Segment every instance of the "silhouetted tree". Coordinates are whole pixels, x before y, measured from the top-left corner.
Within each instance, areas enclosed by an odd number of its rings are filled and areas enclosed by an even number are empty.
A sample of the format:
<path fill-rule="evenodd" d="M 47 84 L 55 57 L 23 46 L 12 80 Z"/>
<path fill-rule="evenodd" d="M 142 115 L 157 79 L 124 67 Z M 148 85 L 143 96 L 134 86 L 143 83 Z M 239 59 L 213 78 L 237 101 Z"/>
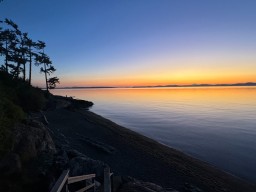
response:
<path fill-rule="evenodd" d="M 3 31 L 3 27 L 1 26 L 3 22 L 0 20 L 0 56 L 4 55 L 3 54 L 3 39 L 2 35 Z M 2 66 L 1 67 L 2 69 Z"/>
<path fill-rule="evenodd" d="M 2 31 L 3 31 L 3 27 L 1 26 L 3 22 L 0 20 L 0 55 L 2 55 L 3 41 L 1 37 Z"/>
<path fill-rule="evenodd" d="M 28 59 L 27 59 L 29 63 L 29 83 L 31 86 L 32 72 L 32 57 L 37 55 L 36 52 L 33 52 L 33 48 L 36 48 L 37 46 L 36 42 L 33 42 L 32 39 L 28 38 L 27 34 L 25 37 L 25 42 L 27 54 Z"/>
<path fill-rule="evenodd" d="M 36 47 L 39 51 L 41 50 L 42 52 L 39 52 L 36 56 L 35 61 L 36 59 L 36 65 L 38 66 L 43 64 L 44 66 L 44 68 L 42 68 L 41 66 L 40 72 L 44 72 L 43 71 L 45 67 L 46 70 L 46 66 L 45 62 L 51 64 L 51 63 L 50 59 L 46 56 L 44 52 L 44 48 L 46 47 L 45 42 L 41 41 L 39 41 L 36 43 Z M 45 79 L 47 92 L 48 90 L 47 75 L 46 71 L 44 74 L 45 74 Z"/>
<path fill-rule="evenodd" d="M 44 67 L 41 67 L 40 71 L 44 73 L 45 75 L 46 87 L 47 91 L 49 90 L 48 77 L 49 76 L 54 72 L 57 70 L 53 67 L 55 66 L 50 65 L 52 64 L 50 60 L 46 57 L 43 64 L 44 64 Z"/>
<path fill-rule="evenodd" d="M 38 49 L 43 51 L 41 53 L 40 51 L 36 58 L 36 64 L 38 65 L 42 65 L 44 66 L 40 68 L 40 70 L 43 74 L 44 72 L 45 77 L 46 89 L 48 92 L 49 88 L 49 84 L 51 88 L 55 87 L 57 82 L 59 82 L 59 80 L 56 76 L 54 79 L 48 80 L 48 76 L 52 75 L 50 74 L 52 73 L 56 71 L 56 70 L 52 64 L 51 60 L 50 60 L 49 56 L 48 56 L 44 53 L 45 43 L 41 41 L 38 41 L 37 46 Z"/>
<path fill-rule="evenodd" d="M 12 60 L 11 55 L 12 51 L 13 53 L 13 49 L 15 45 L 15 34 L 13 30 L 7 29 L 3 30 L 3 29 L 1 26 L 0 33 L 0 53 L 5 56 L 5 62 L 3 67 L 6 72 L 10 72 L 9 71 L 8 67 L 10 66 L 11 68 L 11 64 L 8 63 Z M 3 23 L 2 20 L 1 23 Z"/>
<path fill-rule="evenodd" d="M 0 56 L 4 56 L 5 63 L 0 68 L 13 76 L 13 78 L 19 78 L 21 73 L 24 75 L 20 77 L 22 77 L 25 82 L 26 78 L 26 64 L 29 63 L 29 76 L 28 81 L 31 86 L 32 66 L 33 60 L 37 66 L 42 65 L 44 66 L 40 68 L 40 72 L 43 72 L 45 76 L 46 90 L 51 89 L 56 87 L 56 83 L 59 83 L 59 79 L 56 77 L 49 77 L 52 73 L 56 71 L 49 57 L 44 53 L 45 43 L 41 41 L 34 42 L 33 40 L 29 38 L 27 33 L 20 32 L 18 25 L 11 20 L 5 18 L 5 21 L 0 21 Z M 3 23 L 7 26 L 5 30 L 2 26 Z"/>
<path fill-rule="evenodd" d="M 11 42 L 10 46 L 12 51 L 10 55 L 10 60 L 17 64 L 16 65 L 15 67 L 11 65 L 9 66 L 13 68 L 12 73 L 14 78 L 18 78 L 21 71 L 23 74 L 23 79 L 25 82 L 26 76 L 26 60 L 25 55 L 26 51 L 25 42 L 25 36 L 27 36 L 27 33 L 22 33 L 19 29 L 18 25 L 13 22 L 12 20 L 6 19 L 5 18 L 5 23 L 9 26 L 11 27 L 10 32 L 13 36 L 13 39 L 9 38 L 10 41 L 11 39 Z M 21 67 L 23 64 L 23 68 Z"/>
<path fill-rule="evenodd" d="M 48 85 L 49 89 L 54 89 L 56 87 L 56 83 L 58 83 L 59 85 L 60 81 L 59 83 L 59 78 L 57 77 L 52 77 L 48 79 Z"/>

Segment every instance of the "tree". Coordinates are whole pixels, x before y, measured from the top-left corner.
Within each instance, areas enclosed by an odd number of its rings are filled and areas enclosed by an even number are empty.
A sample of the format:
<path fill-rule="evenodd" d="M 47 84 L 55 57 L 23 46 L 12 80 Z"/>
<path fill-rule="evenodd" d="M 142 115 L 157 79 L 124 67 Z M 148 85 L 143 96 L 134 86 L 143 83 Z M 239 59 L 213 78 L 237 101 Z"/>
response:
<path fill-rule="evenodd" d="M 52 64 L 52 62 L 49 57 L 44 53 L 45 43 L 41 41 L 38 41 L 37 45 L 38 49 L 42 49 L 42 52 L 39 52 L 39 53 L 36 58 L 36 64 L 38 65 L 42 65 L 44 66 L 40 68 L 40 72 L 44 73 L 45 77 L 45 81 L 47 93 L 49 90 L 50 89 L 55 88 L 57 82 L 58 83 L 59 83 L 59 79 L 57 77 L 49 78 L 48 80 L 48 76 L 50 76 L 53 72 L 57 71 L 56 70 Z"/>
<path fill-rule="evenodd" d="M 27 61 L 25 57 L 26 50 L 25 43 L 25 38 L 27 35 L 27 33 L 22 33 L 19 29 L 18 25 L 13 22 L 12 20 L 6 19 L 5 18 L 5 23 L 12 28 L 11 29 L 6 31 L 10 33 L 6 33 L 10 35 L 5 38 L 9 39 L 10 43 L 11 53 L 10 60 L 17 64 L 15 65 L 17 66 L 9 65 L 11 66 L 13 70 L 12 69 L 13 78 L 18 78 L 20 73 L 22 72 L 23 74 L 23 79 L 25 82 L 26 76 L 26 61 Z M 9 56 L 8 53 L 8 51 L 6 51 L 6 55 Z M 23 68 L 21 67 L 23 64 Z"/>
<path fill-rule="evenodd" d="M 3 30 L 2 26 L 0 29 L 0 51 L 1 55 L 4 55 L 5 59 L 4 58 L 5 62 L 3 67 L 4 69 L 8 74 L 9 69 L 7 68 L 10 67 L 11 64 L 8 63 L 12 60 L 11 55 L 15 46 L 15 39 L 16 37 L 14 31 L 10 29 L 7 29 Z M 0 22 L 3 23 L 1 20 Z"/>
<path fill-rule="evenodd" d="M 35 56 L 35 58 L 37 54 L 34 51 L 33 53 L 33 48 L 36 48 L 37 46 L 36 42 L 33 42 L 32 39 L 30 39 L 26 34 L 25 39 L 25 44 L 27 48 L 26 51 L 27 49 L 27 55 L 28 59 L 27 59 L 29 63 L 29 83 L 31 86 L 32 72 L 32 57 Z"/>
<path fill-rule="evenodd" d="M 2 35 L 2 31 L 3 29 L 1 25 L 0 26 L 0 57 L 2 55 L 3 45 Z M 0 19 L 0 24 L 2 24 L 3 23 Z"/>
<path fill-rule="evenodd" d="M 18 25 L 11 20 L 5 18 L 5 21 L 0 21 L 0 56 L 4 56 L 4 63 L 1 67 L 1 69 L 12 75 L 13 78 L 18 78 L 22 77 L 24 82 L 26 79 L 26 64 L 29 63 L 29 76 L 28 81 L 31 86 L 32 67 L 33 59 L 36 66 L 42 65 L 44 66 L 40 68 L 40 72 L 43 72 L 45 76 L 46 90 L 51 89 L 56 87 L 56 83 L 59 83 L 59 79 L 56 77 L 50 77 L 51 74 L 56 71 L 49 57 L 44 53 L 44 49 L 46 46 L 43 41 L 39 41 L 35 42 L 28 37 L 28 33 L 24 33 L 20 31 Z M 5 24 L 5 30 L 2 26 L 2 24 Z M 22 76 L 19 75 L 22 74 Z"/>
<path fill-rule="evenodd" d="M 60 81 L 59 83 L 59 78 L 55 77 L 51 77 L 53 78 L 49 78 L 48 81 L 48 85 L 49 89 L 54 89 L 56 87 L 56 83 L 58 83 L 59 85 Z"/>

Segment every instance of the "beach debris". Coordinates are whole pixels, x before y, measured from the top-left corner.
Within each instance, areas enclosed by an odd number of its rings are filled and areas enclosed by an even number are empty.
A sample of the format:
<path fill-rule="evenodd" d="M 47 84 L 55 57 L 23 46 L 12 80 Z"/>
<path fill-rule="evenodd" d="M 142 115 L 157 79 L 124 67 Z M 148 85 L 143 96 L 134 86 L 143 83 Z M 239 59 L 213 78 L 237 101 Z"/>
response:
<path fill-rule="evenodd" d="M 121 192 L 131 192 L 129 191 L 136 192 L 165 192 L 166 190 L 162 187 L 156 184 L 148 182 L 141 181 L 133 178 L 130 178 L 130 181 L 123 179 L 124 182 L 120 187 L 118 191 Z M 174 192 L 174 190 L 172 191 L 168 191 L 170 192 Z"/>
<path fill-rule="evenodd" d="M 43 122 L 45 125 L 49 125 L 49 123 L 45 115 L 44 115 L 42 111 L 40 111 L 43 121 Z"/>
<path fill-rule="evenodd" d="M 99 150 L 108 154 L 114 154 L 116 151 L 117 150 L 113 147 L 109 145 L 108 144 L 93 140 L 89 138 L 82 136 L 80 137 L 83 137 L 78 139 L 93 147 L 98 149 Z"/>
<path fill-rule="evenodd" d="M 185 183 L 184 188 L 185 191 L 190 192 L 203 192 L 201 189 L 191 184 L 187 183 Z"/>

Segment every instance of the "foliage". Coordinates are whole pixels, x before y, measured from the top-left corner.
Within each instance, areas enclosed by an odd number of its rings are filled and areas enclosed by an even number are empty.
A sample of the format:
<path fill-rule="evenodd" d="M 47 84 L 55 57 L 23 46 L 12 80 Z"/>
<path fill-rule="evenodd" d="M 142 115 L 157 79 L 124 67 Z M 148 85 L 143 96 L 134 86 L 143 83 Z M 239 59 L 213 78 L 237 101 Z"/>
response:
<path fill-rule="evenodd" d="M 46 100 L 45 98 L 42 90 L 38 88 L 34 88 L 28 85 L 29 84 L 25 85 L 23 84 L 17 88 L 17 95 L 19 99 L 18 100 L 18 105 L 22 107 L 22 109 L 26 112 L 33 111 L 37 111 L 41 109 L 42 109 L 45 104 Z"/>
<path fill-rule="evenodd" d="M 1 71 L 0 72 L 0 82 L 2 82 L 1 91 L 2 95 L 10 100 L 16 105 L 20 106 L 25 112 L 41 110 L 44 106 L 46 101 L 44 94 L 44 93 L 41 89 L 32 87 L 28 82 L 23 82 L 23 80 L 21 79 L 12 79 L 10 75 L 5 72 Z"/>
<path fill-rule="evenodd" d="M 25 112 L 38 111 L 44 107 L 46 100 L 44 93 L 41 89 L 32 87 L 31 84 L 31 74 L 33 61 L 36 66 L 42 65 L 47 66 L 47 71 L 45 72 L 47 89 L 48 89 L 47 74 L 56 70 L 52 65 L 50 58 L 43 53 L 43 58 L 40 51 L 44 51 L 45 43 L 41 41 L 36 42 L 29 38 L 28 33 L 24 33 L 20 30 L 18 25 L 11 20 L 5 19 L 4 21 L 0 21 L 0 56 L 4 62 L 0 67 L 0 155 L 11 148 L 11 128 L 25 117 Z M 26 67 L 29 64 L 29 72 L 28 81 L 25 80 L 27 79 L 26 72 Z"/>
<path fill-rule="evenodd" d="M 59 78 L 55 77 L 51 77 L 53 78 L 49 78 L 48 81 L 48 85 L 49 89 L 54 89 L 56 87 L 56 83 L 60 83 L 59 80 Z"/>
<path fill-rule="evenodd" d="M 5 71 L 0 71 L 0 129 L 0 155 L 3 154 L 10 149 L 12 141 L 11 140 L 11 130 L 14 125 L 19 122 L 26 117 L 25 112 L 38 111 L 42 109 L 46 103 L 45 92 L 38 88 L 33 87 L 27 82 L 25 82 L 21 79 L 12 79 L 12 75 L 9 74 Z"/>
<path fill-rule="evenodd" d="M 27 78 L 27 64 L 28 66 L 28 72 L 29 70 L 28 81 L 31 86 L 32 68 L 32 64 L 38 66 L 43 65 L 40 70 L 40 71 L 44 73 L 45 77 L 46 88 L 48 92 L 48 76 L 56 70 L 53 65 L 49 57 L 44 52 L 46 45 L 43 41 L 33 41 L 30 37 L 29 39 L 28 33 L 24 33 L 20 30 L 18 25 L 11 20 L 5 19 L 4 21 L 0 21 L 0 56 L 3 56 L 4 64 L 0 68 L 10 74 L 15 79 L 21 78 L 25 82 Z"/>
<path fill-rule="evenodd" d="M 38 111 L 43 108 L 49 95 L 40 89 L 31 86 L 31 79 L 32 65 L 41 66 L 41 72 L 43 72 L 45 76 L 45 80 L 47 91 L 48 93 L 48 87 L 53 89 L 60 80 L 56 77 L 50 78 L 49 75 L 56 71 L 49 57 L 44 53 L 45 43 L 42 41 L 34 41 L 25 33 L 20 30 L 18 25 L 11 20 L 5 19 L 4 21 L 0 21 L 0 57 L 0 61 L 4 61 L 0 67 L 0 155 L 1 155 L 11 149 L 11 130 L 14 125 L 26 117 L 25 112 Z M 29 75 L 27 76 L 27 71 L 29 71 Z"/>
<path fill-rule="evenodd" d="M 2 98 L 0 101 L 0 156 L 9 150 L 10 150 L 12 144 L 11 129 L 14 125 L 16 123 L 21 120 L 25 118 L 25 114 L 21 108 L 9 100 L 5 98 Z"/>
<path fill-rule="evenodd" d="M 17 105 L 16 105 L 11 101 L 5 98 L 2 98 L 0 101 L 0 110 L 1 108 L 0 117 L 1 121 L 0 121 L 2 126 L 4 127 L 8 127 L 12 126 L 17 122 L 25 118 L 25 114 L 22 109 L 22 108 Z"/>

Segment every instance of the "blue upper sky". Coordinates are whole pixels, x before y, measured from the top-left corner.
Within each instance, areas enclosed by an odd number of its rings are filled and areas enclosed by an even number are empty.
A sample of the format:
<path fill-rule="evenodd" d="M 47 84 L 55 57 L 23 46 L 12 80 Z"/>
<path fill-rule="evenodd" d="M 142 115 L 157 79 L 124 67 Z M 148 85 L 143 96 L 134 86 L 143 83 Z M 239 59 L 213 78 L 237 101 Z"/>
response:
<path fill-rule="evenodd" d="M 57 69 L 56 75 L 60 77 L 62 86 L 77 85 L 91 86 L 98 85 L 137 85 L 146 84 L 150 85 L 161 84 L 211 83 L 245 81 L 256 81 L 256 0 L 250 0 L 121 0 L 77 0 L 73 1 L 67 0 L 44 0 L 40 1 L 30 0 L 4 0 L 0 5 L 0 19 L 9 18 L 18 24 L 21 30 L 28 33 L 32 39 L 45 41 L 47 45 L 46 51 L 52 60 Z M 34 84 L 41 85 L 41 77 L 35 68 Z"/>

